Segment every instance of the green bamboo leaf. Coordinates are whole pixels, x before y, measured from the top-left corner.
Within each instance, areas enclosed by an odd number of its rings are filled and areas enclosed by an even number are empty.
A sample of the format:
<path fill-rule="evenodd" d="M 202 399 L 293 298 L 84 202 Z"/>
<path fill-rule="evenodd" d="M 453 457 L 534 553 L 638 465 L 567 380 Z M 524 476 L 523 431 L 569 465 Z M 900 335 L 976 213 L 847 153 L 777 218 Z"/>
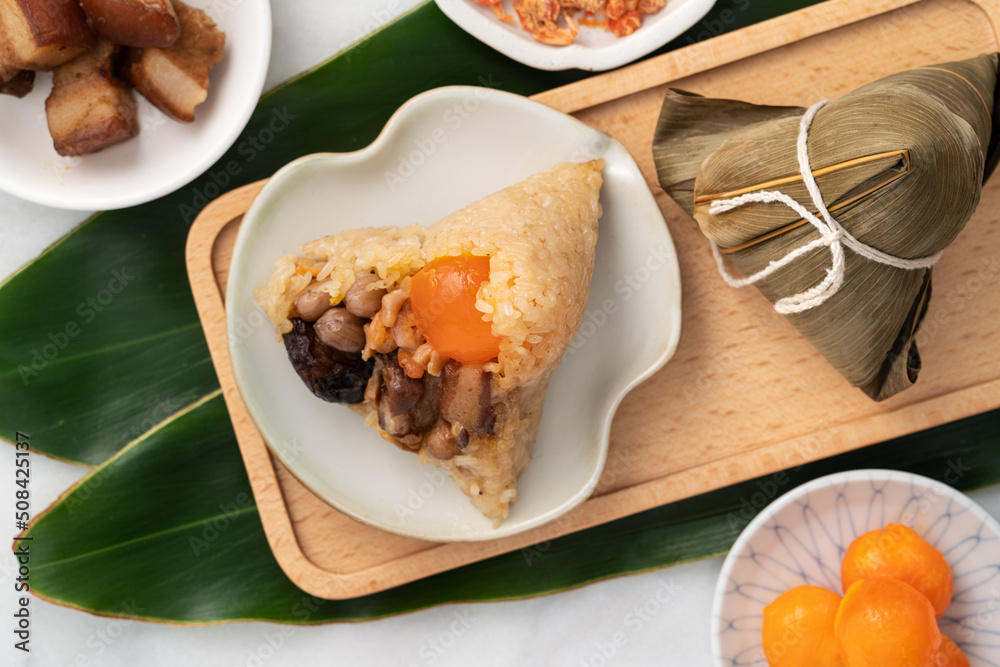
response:
<path fill-rule="evenodd" d="M 73 461 L 99 463 L 152 426 L 218 387 L 188 286 L 182 251 L 187 230 L 151 209 L 139 225 L 127 224 L 121 216 L 99 215 L 10 279 L 0 290 L 0 340 L 0 433 L 13 434 L 16 428 L 37 434 L 40 451 Z M 176 250 L 172 253 L 162 252 L 168 246 Z"/>
<path fill-rule="evenodd" d="M 722 489 L 366 597 L 343 601 L 322 601 L 303 593 L 283 574 L 269 550 L 221 395 L 217 392 L 136 441 L 91 474 L 35 520 L 28 534 L 32 565 L 30 585 L 35 593 L 62 604 L 98 613 L 182 623 L 204 623 L 256 619 L 300 624 L 376 618 L 449 602 L 509 599 L 549 593 L 621 574 L 637 572 L 721 553 L 728 549 L 749 520 L 775 497 L 809 480 L 829 473 L 862 467 L 898 467 L 899 451 L 907 452 L 904 469 L 938 479 L 965 490 L 1000 481 L 1000 447 L 996 447 L 1000 410 L 918 434 Z"/>

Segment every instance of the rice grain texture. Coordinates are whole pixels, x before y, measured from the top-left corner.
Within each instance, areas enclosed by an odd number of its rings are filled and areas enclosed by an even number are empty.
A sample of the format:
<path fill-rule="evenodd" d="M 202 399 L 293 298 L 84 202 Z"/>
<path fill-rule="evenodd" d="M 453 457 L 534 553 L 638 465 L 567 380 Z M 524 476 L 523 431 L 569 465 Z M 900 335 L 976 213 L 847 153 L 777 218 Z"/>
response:
<path fill-rule="evenodd" d="M 419 226 L 350 229 L 303 245 L 300 256 L 289 255 L 279 259 L 271 279 L 253 293 L 280 335 L 290 330 L 295 296 L 314 280 L 320 281 L 334 304 L 339 303 L 358 274 L 374 271 L 380 278 L 369 288 L 393 290 L 429 262 L 440 257 L 467 254 L 490 257 L 490 278 L 480 286 L 475 305 L 501 341 L 498 359 L 485 365 L 494 375 L 493 394 L 498 417 L 493 435 L 474 434 L 459 455 L 444 461 L 430 456 L 425 446 L 419 450 L 420 459 L 442 467 L 482 513 L 499 525 L 517 496 L 516 477 L 527 467 L 540 419 L 549 376 L 576 335 L 586 307 L 597 241 L 603 159 L 582 163 L 563 163 L 471 204 L 428 227 Z M 366 421 L 391 441 L 370 409 Z"/>

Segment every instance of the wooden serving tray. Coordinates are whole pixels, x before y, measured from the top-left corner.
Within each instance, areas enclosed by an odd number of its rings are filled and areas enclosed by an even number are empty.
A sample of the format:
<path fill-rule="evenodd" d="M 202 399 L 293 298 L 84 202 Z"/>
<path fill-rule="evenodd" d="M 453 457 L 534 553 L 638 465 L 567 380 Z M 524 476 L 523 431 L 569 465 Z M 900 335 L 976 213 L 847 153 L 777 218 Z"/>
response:
<path fill-rule="evenodd" d="M 1000 300 L 995 297 L 1000 277 L 1000 176 L 990 180 L 974 217 L 934 270 L 934 297 L 918 340 L 925 367 L 916 386 L 879 405 L 846 384 L 756 290 L 730 290 L 718 276 L 706 239 L 657 185 L 650 146 L 666 85 L 709 95 L 777 105 L 807 105 L 821 98 L 835 98 L 867 82 L 906 68 L 966 58 L 999 49 L 1000 0 L 833 0 L 620 70 L 541 94 L 535 98 L 618 138 L 635 157 L 660 205 L 674 239 L 681 262 L 684 322 L 680 347 L 669 365 L 626 397 L 614 420 L 607 468 L 591 499 L 561 519 L 523 534 L 489 542 L 436 544 L 396 536 L 353 521 L 316 498 L 275 461 L 252 424 L 235 386 L 227 353 L 223 297 L 231 250 L 241 218 L 264 182 L 255 183 L 226 194 L 204 209 L 190 231 L 186 257 L 194 294 L 271 548 L 284 571 L 302 589 L 322 598 L 339 599 L 367 594 L 737 482 L 1000 407 L 1000 361 L 995 338 L 1000 321 Z"/>

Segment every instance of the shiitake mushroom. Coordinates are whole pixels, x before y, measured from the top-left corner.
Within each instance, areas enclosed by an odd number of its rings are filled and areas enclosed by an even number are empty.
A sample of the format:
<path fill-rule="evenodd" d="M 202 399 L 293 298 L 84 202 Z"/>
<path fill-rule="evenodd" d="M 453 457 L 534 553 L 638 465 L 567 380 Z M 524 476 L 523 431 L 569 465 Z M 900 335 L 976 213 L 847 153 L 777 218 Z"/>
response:
<path fill-rule="evenodd" d="M 292 318 L 292 331 L 282 335 L 289 359 L 298 375 L 316 396 L 330 402 L 349 403 L 359 403 L 363 401 L 365 388 L 372 374 L 374 364 L 373 360 L 364 361 L 360 353 L 345 352 L 323 344 L 317 337 L 313 324 L 298 318 Z"/>

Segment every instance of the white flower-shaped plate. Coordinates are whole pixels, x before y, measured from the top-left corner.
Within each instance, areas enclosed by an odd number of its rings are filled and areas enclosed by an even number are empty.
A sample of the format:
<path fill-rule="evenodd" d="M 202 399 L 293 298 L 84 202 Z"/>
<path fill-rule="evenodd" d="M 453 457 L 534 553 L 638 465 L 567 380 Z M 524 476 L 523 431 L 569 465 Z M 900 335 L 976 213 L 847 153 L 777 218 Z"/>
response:
<path fill-rule="evenodd" d="M 138 136 L 97 153 L 79 157 L 62 157 L 55 152 L 45 116 L 45 101 L 51 90 L 52 74 L 38 72 L 33 91 L 22 100 L 0 94 L 0 188 L 16 196 L 48 206 L 79 210 L 110 210 L 140 204 L 177 190 L 204 172 L 229 149 L 247 123 L 259 99 L 269 63 L 271 36 L 270 4 L 265 0 L 244 0 L 238 3 L 191 0 L 190 5 L 203 9 L 226 35 L 224 58 L 212 69 L 207 100 L 195 109 L 196 120 L 188 125 L 170 119 L 136 92 L 140 129 Z"/>
<path fill-rule="evenodd" d="M 680 279 L 675 251 L 662 215 L 636 163 L 619 142 L 571 117 L 523 97 L 484 88 L 447 87 L 422 94 L 402 105 L 373 144 L 356 153 L 309 155 L 286 166 L 270 180 L 247 213 L 235 244 L 227 291 L 227 332 L 234 375 L 246 406 L 262 436 L 289 471 L 326 502 L 358 520 L 393 533 L 434 541 L 470 541 L 504 537 L 548 522 L 585 500 L 599 479 L 606 456 L 612 417 L 624 394 L 667 362 L 677 345 L 680 329 Z M 419 223 L 428 225 L 474 201 L 564 161 L 581 161 L 594 158 L 606 160 L 601 200 L 603 208 L 588 310 L 576 340 L 551 378 L 531 465 L 518 481 L 519 498 L 499 528 L 479 513 L 444 474 L 380 438 L 347 406 L 327 403 L 313 396 L 292 369 L 284 349 L 251 294 L 269 279 L 276 259 L 311 240 L 349 228 Z"/>
<path fill-rule="evenodd" d="M 713 651 L 717 667 L 755 666 L 767 667 L 761 641 L 762 609 L 784 591 L 799 585 L 817 585 L 843 596 L 840 580 L 841 561 L 850 543 L 861 534 L 894 523 L 906 524 L 943 553 L 954 573 L 954 598 L 939 622 L 940 629 L 960 646 L 973 667 L 1000 666 L 1000 524 L 967 496 L 945 484 L 915 474 L 886 470 L 860 470 L 829 475 L 798 487 L 766 507 L 745 528 L 725 560 L 715 594 L 712 623 Z M 948 473 L 956 476 L 962 472 L 958 467 Z"/>
<path fill-rule="evenodd" d="M 642 26 L 630 35 L 619 38 L 603 28 L 582 26 L 573 43 L 565 46 L 554 46 L 539 42 L 521 27 L 516 15 L 510 23 L 498 19 L 490 7 L 478 3 L 474 0 L 435 0 L 441 11 L 464 30 L 484 43 L 514 60 L 538 69 L 555 71 L 573 68 L 590 71 L 605 71 L 627 64 L 644 56 L 662 46 L 681 34 L 704 17 L 714 4 L 716 0 L 668 0 L 664 8 L 654 14 L 644 15 Z M 503 6 L 508 15 L 514 15 L 512 0 L 504 0 Z"/>

